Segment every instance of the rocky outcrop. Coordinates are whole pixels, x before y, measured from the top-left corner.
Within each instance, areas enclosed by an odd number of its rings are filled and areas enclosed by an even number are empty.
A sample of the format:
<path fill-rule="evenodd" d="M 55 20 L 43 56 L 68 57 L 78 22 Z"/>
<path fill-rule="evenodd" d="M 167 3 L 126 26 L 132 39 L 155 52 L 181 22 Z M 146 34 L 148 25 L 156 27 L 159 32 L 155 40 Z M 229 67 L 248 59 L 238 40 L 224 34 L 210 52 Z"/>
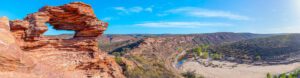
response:
<path fill-rule="evenodd" d="M 20 64 L 21 66 L 21 63 L 20 58 L 19 58 L 21 54 L 21 50 L 15 45 L 15 40 L 11 33 L 10 35 L 9 28 L 9 24 L 8 20 L 9 21 L 7 17 L 1 17 L 0 20 L 0 38 L 1 36 L 0 41 L 0 63 L 1 61 L 0 70 L 3 71 L 11 71 L 16 70 L 16 69 Z"/>
<path fill-rule="evenodd" d="M 24 56 L 24 54 L 22 50 L 21 50 L 16 42 L 15 38 L 14 37 L 9 30 L 10 30 L 9 23 L 9 21 L 7 17 L 1 17 L 0 20 L 0 71 L 13 71 L 20 70 L 20 68 L 25 68 L 31 66 L 32 66 L 32 61 L 30 57 L 31 56 Z"/>
<path fill-rule="evenodd" d="M 76 2 L 68 4 L 61 6 L 46 6 L 40 9 L 39 12 L 33 13 L 34 14 L 30 14 L 23 20 L 18 20 L 10 21 L 11 29 L 11 30 L 21 45 L 19 46 L 25 50 L 32 50 L 36 49 L 40 47 L 45 48 L 49 48 L 55 47 L 55 49 L 59 49 L 74 51 L 95 51 L 99 50 L 97 48 L 98 44 L 96 40 L 98 36 L 102 35 L 103 31 L 107 29 L 108 23 L 104 22 L 101 21 L 97 19 L 90 5 L 85 4 L 80 2 Z M 75 34 L 73 38 L 69 39 L 61 40 L 63 39 L 56 39 L 48 38 L 42 35 L 46 30 L 47 32 L 47 24 L 51 24 L 55 29 L 60 30 L 68 30 L 75 31 Z"/>
<path fill-rule="evenodd" d="M 116 63 L 114 59 L 105 53 L 98 49 L 98 37 L 107 29 L 108 23 L 98 20 L 95 15 L 90 5 L 85 4 L 81 2 L 73 2 L 73 3 L 62 5 L 64 6 L 46 6 L 42 8 L 37 12 L 29 15 L 22 20 L 14 20 L 10 21 L 6 18 L 0 18 L 0 77 L 11 78 L 124 78 L 124 76 L 121 67 Z M 51 24 L 55 29 L 60 30 L 68 30 L 75 31 L 74 37 L 67 39 L 63 39 L 52 37 L 48 37 L 43 35 L 44 32 L 48 30 L 47 24 Z"/>

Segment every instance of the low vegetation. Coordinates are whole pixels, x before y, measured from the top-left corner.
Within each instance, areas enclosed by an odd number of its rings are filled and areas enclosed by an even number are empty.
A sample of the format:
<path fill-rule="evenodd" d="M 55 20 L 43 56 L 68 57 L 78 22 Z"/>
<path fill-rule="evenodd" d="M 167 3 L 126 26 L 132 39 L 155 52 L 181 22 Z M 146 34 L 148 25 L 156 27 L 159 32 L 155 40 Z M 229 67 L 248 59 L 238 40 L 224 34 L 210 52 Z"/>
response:
<path fill-rule="evenodd" d="M 300 68 L 299 70 L 291 71 L 293 72 L 284 73 L 277 75 L 272 75 L 269 73 L 267 73 L 266 77 L 269 78 L 299 78 L 300 76 Z"/>
<path fill-rule="evenodd" d="M 271 74 L 269 73 L 267 73 L 267 78 L 272 78 Z"/>
<path fill-rule="evenodd" d="M 182 73 L 182 75 L 183 77 L 188 78 L 204 78 L 204 77 L 195 73 L 195 71 L 188 71 L 184 73 Z"/>
<path fill-rule="evenodd" d="M 194 52 L 195 57 L 198 57 L 202 59 L 206 59 L 210 58 L 216 60 L 221 60 L 223 58 L 223 54 L 222 53 L 214 52 L 213 52 L 209 50 L 209 45 L 202 45 L 196 48 L 191 50 L 192 52 L 193 54 Z"/>
<path fill-rule="evenodd" d="M 119 65 L 122 64 L 122 58 L 117 56 L 118 57 L 115 57 L 116 64 L 117 62 Z"/>

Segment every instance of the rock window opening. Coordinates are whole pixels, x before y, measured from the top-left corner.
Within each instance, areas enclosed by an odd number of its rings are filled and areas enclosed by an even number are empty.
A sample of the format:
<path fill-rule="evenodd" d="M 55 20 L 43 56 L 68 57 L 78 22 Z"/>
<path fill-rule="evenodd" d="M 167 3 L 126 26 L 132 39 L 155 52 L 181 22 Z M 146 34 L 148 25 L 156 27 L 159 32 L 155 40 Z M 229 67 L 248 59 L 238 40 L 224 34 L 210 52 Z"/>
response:
<path fill-rule="evenodd" d="M 54 29 L 54 28 L 51 24 L 47 23 L 46 24 L 48 28 L 48 30 L 43 34 L 46 36 L 52 38 L 66 39 L 70 39 L 73 38 L 73 37 L 75 33 L 75 31 L 69 30 L 60 30 Z"/>

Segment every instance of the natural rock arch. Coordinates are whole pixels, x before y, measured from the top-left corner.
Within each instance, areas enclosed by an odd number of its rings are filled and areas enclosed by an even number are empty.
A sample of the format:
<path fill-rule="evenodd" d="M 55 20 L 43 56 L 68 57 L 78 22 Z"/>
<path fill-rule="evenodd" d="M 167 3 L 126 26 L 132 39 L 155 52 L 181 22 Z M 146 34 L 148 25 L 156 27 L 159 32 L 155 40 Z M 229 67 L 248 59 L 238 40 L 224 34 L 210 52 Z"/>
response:
<path fill-rule="evenodd" d="M 26 50 L 32 50 L 37 48 L 38 47 L 43 47 L 45 48 L 50 47 L 54 47 L 60 50 L 74 50 L 74 51 L 78 50 L 97 51 L 98 44 L 96 40 L 98 36 L 102 35 L 103 31 L 107 29 L 108 23 L 104 22 L 101 21 L 97 19 L 90 5 L 85 4 L 80 2 L 73 2 L 73 3 L 62 5 L 64 6 L 46 6 L 42 8 L 37 12 L 32 14 L 30 14 L 23 20 L 18 20 L 10 21 L 11 30 L 16 37 L 19 43 L 24 45 L 20 47 Z M 43 32 L 44 34 L 48 29 L 46 23 L 52 24 L 51 25 L 55 28 L 53 29 L 62 30 L 70 30 L 75 31 L 75 34 L 73 38 L 67 40 L 55 39 L 50 39 L 46 37 L 43 36 Z"/>
<path fill-rule="evenodd" d="M 83 3 L 77 2 L 69 4 L 68 4 L 61 6 L 55 7 L 51 6 L 47 6 L 40 9 L 39 12 L 28 15 L 25 19 L 25 20 L 30 22 L 31 31 L 30 31 L 27 33 L 28 37 L 38 37 L 46 31 L 47 29 L 46 22 L 50 23 L 55 29 L 60 30 L 71 30 L 75 31 L 75 37 L 97 37 L 102 34 L 102 33 L 106 28 L 108 24 L 97 19 L 91 7 L 91 6 L 88 5 Z"/>
<path fill-rule="evenodd" d="M 54 26 L 50 25 L 52 24 L 47 23 L 46 24 L 48 28 L 48 30 L 42 35 L 44 35 L 51 38 L 55 38 L 66 39 L 70 39 L 74 37 L 75 31 L 73 30 L 60 30 L 54 29 Z"/>

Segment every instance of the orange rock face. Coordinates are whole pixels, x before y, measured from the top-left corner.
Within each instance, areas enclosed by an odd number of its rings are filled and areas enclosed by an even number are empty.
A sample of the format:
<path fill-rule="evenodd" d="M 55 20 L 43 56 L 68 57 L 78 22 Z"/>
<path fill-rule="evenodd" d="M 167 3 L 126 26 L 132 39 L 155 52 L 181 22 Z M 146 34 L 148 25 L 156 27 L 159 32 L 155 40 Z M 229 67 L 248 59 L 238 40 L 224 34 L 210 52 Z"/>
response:
<path fill-rule="evenodd" d="M 20 58 L 22 53 L 20 49 L 19 47 L 18 49 L 18 47 L 15 42 L 16 42 L 15 39 L 9 31 L 9 21 L 7 17 L 1 17 L 0 20 L 0 60 L 1 64 L 0 67 L 0 71 L 11 71 L 17 69 L 18 66 L 22 66 L 20 65 L 22 64 L 20 60 L 22 58 Z"/>
<path fill-rule="evenodd" d="M 8 78 L 124 78 L 121 67 L 115 62 L 113 58 L 98 49 L 98 42 L 97 37 L 101 35 L 107 29 L 108 23 L 98 20 L 95 15 L 91 6 L 80 2 L 72 2 L 74 3 L 67 4 L 60 6 L 47 6 L 42 8 L 37 12 L 29 15 L 23 20 L 14 20 L 10 21 L 6 18 L 0 18 L 0 59 L 1 63 L 0 66 L 0 70 L 6 71 L 5 73 L 0 71 L 0 76 Z M 48 30 L 47 23 L 52 25 L 55 29 L 60 30 L 68 30 L 75 31 L 74 37 L 70 39 L 64 39 L 54 38 L 43 36 L 43 33 Z M 6 47 L 10 47 L 11 50 L 7 51 Z M 4 62 L 6 66 L 1 66 Z"/>
<path fill-rule="evenodd" d="M 61 49 L 73 51 L 97 51 L 98 49 L 97 44 L 98 44 L 96 40 L 98 36 L 102 35 L 103 31 L 107 29 L 108 23 L 104 22 L 103 22 L 97 19 L 90 5 L 85 4 L 80 2 L 76 2 L 68 4 L 61 6 L 47 6 L 40 9 L 39 12 L 33 13 L 34 14 L 30 14 L 23 20 L 18 20 L 10 21 L 11 28 L 14 35 L 17 39 L 21 45 L 20 45 L 22 49 L 28 50 L 32 50 L 37 48 L 38 47 L 45 47 L 43 48 L 55 47 L 55 49 Z M 75 35 L 74 38 L 66 40 L 56 39 L 50 39 L 46 37 L 43 36 L 43 33 L 48 30 L 46 23 L 48 23 L 52 25 L 55 29 L 60 30 L 70 30 L 75 31 Z"/>

